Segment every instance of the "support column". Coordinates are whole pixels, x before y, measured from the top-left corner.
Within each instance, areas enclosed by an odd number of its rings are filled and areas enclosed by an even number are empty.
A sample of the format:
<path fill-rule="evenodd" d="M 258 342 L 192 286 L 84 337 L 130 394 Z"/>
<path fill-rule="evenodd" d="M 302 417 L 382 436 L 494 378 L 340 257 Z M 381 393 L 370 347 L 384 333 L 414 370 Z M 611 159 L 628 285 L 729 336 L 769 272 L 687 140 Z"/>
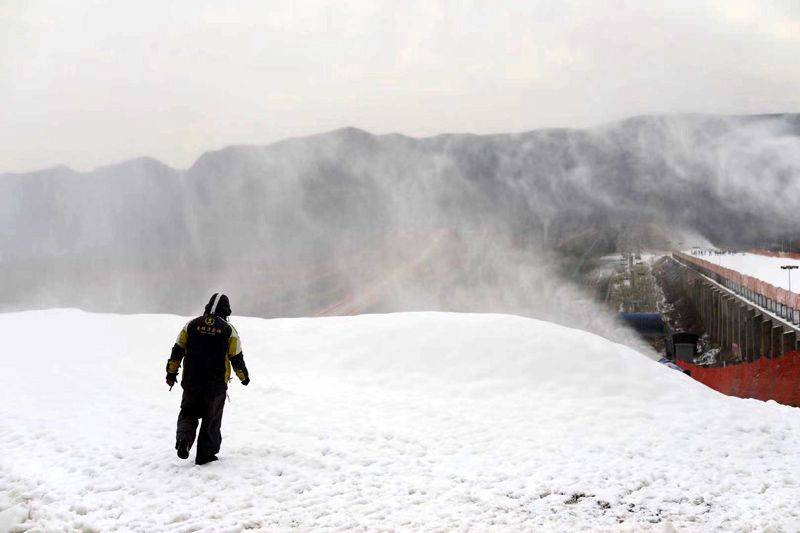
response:
<path fill-rule="evenodd" d="M 796 346 L 797 342 L 797 337 L 795 331 L 784 331 L 782 337 L 782 355 L 785 355 L 794 350 Z"/>
<path fill-rule="evenodd" d="M 698 297 L 697 301 L 700 302 L 700 318 L 703 322 L 703 328 L 708 332 L 708 307 L 706 297 L 706 284 L 701 281 L 697 281 L 697 293 Z"/>
<path fill-rule="evenodd" d="M 730 296 L 728 305 L 730 316 L 729 320 L 730 326 L 730 350 L 733 355 L 735 345 L 738 352 L 739 343 L 738 338 L 738 302 L 736 298 Z"/>
<path fill-rule="evenodd" d="M 782 325 L 776 324 L 772 324 L 771 333 L 771 356 L 774 358 L 780 357 L 782 355 L 783 329 Z"/>
<path fill-rule="evenodd" d="M 710 327 L 712 342 L 719 343 L 718 312 L 718 300 L 716 291 L 711 288 L 709 289 L 710 305 Z"/>
<path fill-rule="evenodd" d="M 744 344 L 742 332 L 742 305 L 739 299 L 732 299 L 733 307 L 733 318 L 734 330 L 733 328 L 734 337 L 737 349 L 737 355 L 739 360 L 744 359 Z"/>
<path fill-rule="evenodd" d="M 750 310 L 740 303 L 739 308 L 739 316 L 740 318 L 739 327 L 740 349 L 743 361 L 750 361 L 752 355 L 749 323 L 751 314 Z"/>
<path fill-rule="evenodd" d="M 763 314 L 757 311 L 754 311 L 750 327 L 752 339 L 752 360 L 755 360 L 763 356 L 762 345 L 762 334 Z"/>
<path fill-rule="evenodd" d="M 766 319 L 761 321 L 761 347 L 760 349 L 762 357 L 771 358 L 772 356 L 772 323 L 770 319 Z"/>
<path fill-rule="evenodd" d="M 703 289 L 704 285 L 696 282 L 694 286 L 694 290 L 693 294 L 698 305 L 698 309 L 700 317 L 707 330 L 706 310 L 705 303 L 705 293 Z"/>
<path fill-rule="evenodd" d="M 717 343 L 722 344 L 722 292 L 718 290 L 714 289 L 714 328 L 715 338 L 717 339 Z"/>
<path fill-rule="evenodd" d="M 727 304 L 726 299 L 720 291 L 719 296 L 719 343 L 723 352 L 725 352 L 727 347 Z"/>
<path fill-rule="evenodd" d="M 731 353 L 733 340 L 733 325 L 732 300 L 733 299 L 726 295 L 723 298 L 723 342 L 722 344 L 724 352 Z"/>
<path fill-rule="evenodd" d="M 713 295 L 710 287 L 706 286 L 707 310 L 708 320 L 706 323 L 706 328 L 712 341 L 716 338 L 715 333 Z"/>

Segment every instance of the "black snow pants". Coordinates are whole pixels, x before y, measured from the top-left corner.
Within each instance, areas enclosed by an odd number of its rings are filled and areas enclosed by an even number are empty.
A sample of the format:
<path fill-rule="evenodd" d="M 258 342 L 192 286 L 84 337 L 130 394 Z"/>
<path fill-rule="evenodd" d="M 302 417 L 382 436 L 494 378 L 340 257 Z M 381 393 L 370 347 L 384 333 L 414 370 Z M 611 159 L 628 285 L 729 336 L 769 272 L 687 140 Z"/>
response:
<path fill-rule="evenodd" d="M 198 419 L 203 419 L 197 439 L 197 458 L 204 458 L 215 455 L 219 452 L 222 438 L 220 429 L 226 396 L 226 391 L 200 392 L 189 389 L 184 389 L 177 423 L 177 441 L 186 440 L 189 450 L 195 441 Z"/>

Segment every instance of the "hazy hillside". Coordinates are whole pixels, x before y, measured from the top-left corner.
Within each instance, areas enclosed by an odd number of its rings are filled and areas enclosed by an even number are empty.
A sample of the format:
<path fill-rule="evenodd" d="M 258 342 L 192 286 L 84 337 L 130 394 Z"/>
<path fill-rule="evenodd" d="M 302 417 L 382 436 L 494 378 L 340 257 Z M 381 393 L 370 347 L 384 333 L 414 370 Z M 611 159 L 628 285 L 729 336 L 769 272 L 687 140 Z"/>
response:
<path fill-rule="evenodd" d="M 693 235 L 721 243 L 751 243 L 797 231 L 800 184 L 800 115 L 747 117 L 687 116 L 636 118 L 589 130 L 543 130 L 511 135 L 445 135 L 420 140 L 397 135 L 376 136 L 353 128 L 264 146 L 236 146 L 204 154 L 188 170 L 176 170 L 150 159 L 139 159 L 79 174 L 63 166 L 35 173 L 0 175 L 4 193 L 0 199 L 0 272 L 3 280 L 0 307 L 7 309 L 34 306 L 81 306 L 96 310 L 194 312 L 209 291 L 222 287 L 234 297 L 235 312 L 266 316 L 404 309 L 500 310 L 535 314 L 555 292 L 543 297 L 550 271 L 572 272 L 588 255 L 612 252 L 625 241 L 669 248 Z"/>

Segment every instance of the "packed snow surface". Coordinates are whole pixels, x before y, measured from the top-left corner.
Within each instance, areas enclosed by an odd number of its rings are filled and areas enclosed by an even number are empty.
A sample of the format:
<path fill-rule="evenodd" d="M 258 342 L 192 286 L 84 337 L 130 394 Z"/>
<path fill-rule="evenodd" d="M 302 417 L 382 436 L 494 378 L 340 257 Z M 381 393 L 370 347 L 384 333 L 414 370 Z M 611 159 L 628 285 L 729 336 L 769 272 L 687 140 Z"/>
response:
<path fill-rule="evenodd" d="M 750 253 L 738 252 L 732 253 L 701 255 L 693 254 L 696 256 L 707 261 L 769 283 L 774 286 L 789 290 L 789 272 L 791 272 L 791 291 L 800 294 L 800 260 L 788 258 L 782 258 Z M 789 271 L 779 268 L 785 265 L 797 266 L 798 269 Z"/>
<path fill-rule="evenodd" d="M 158 315 L 123 316 L 52 310 L 0 315 L 4 341 L 0 373 L 0 531 L 94 531 L 391 530 L 619 531 L 797 531 L 800 527 L 800 411 L 777 404 L 726 397 L 634 351 L 588 333 L 530 319 L 510 316 L 419 313 L 333 318 L 271 320 L 235 318 L 253 380 L 248 388 L 232 382 L 224 419 L 221 461 L 200 467 L 177 458 L 173 448 L 180 389 L 169 391 L 164 383 L 165 360 L 185 317 Z"/>

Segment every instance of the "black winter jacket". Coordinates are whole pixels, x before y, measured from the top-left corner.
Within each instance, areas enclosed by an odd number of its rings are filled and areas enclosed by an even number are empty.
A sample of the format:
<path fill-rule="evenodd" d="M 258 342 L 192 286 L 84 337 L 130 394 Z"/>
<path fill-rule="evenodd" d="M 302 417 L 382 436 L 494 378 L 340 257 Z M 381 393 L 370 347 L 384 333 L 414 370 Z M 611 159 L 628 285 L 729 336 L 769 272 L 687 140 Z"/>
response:
<path fill-rule="evenodd" d="M 206 314 L 189 321 L 180 332 L 167 364 L 167 373 L 177 374 L 183 361 L 184 370 L 181 384 L 184 389 L 212 393 L 226 391 L 232 368 L 241 382 L 249 379 L 245 364 L 238 333 L 234 327 L 219 315 Z"/>

